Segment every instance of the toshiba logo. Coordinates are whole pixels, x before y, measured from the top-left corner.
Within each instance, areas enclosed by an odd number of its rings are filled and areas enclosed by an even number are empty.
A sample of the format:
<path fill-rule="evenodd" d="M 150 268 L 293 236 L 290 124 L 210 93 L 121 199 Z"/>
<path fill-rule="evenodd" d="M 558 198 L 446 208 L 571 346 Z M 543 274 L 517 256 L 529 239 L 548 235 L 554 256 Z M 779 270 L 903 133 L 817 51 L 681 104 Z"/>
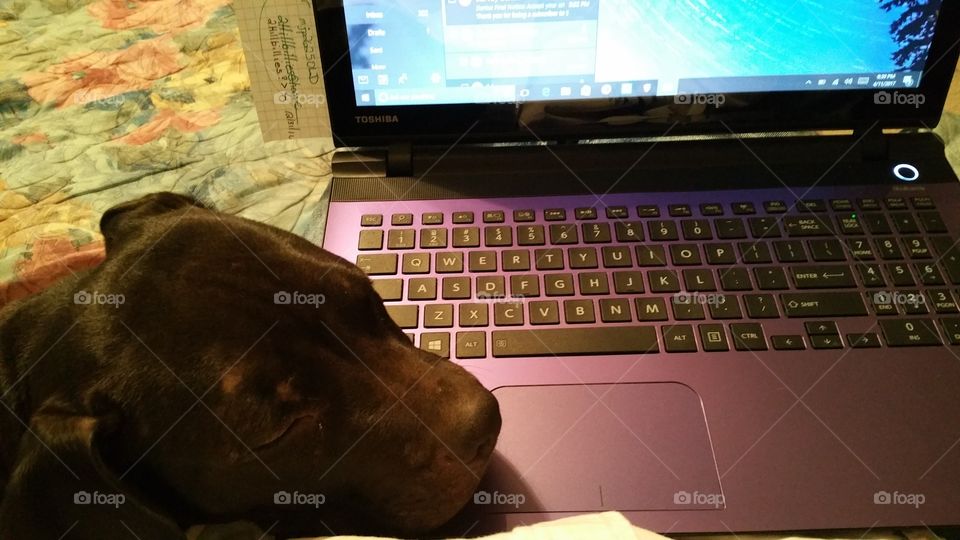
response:
<path fill-rule="evenodd" d="M 399 119 L 397 115 L 369 115 L 365 116 L 355 116 L 356 123 L 365 124 L 384 124 L 399 123 Z"/>

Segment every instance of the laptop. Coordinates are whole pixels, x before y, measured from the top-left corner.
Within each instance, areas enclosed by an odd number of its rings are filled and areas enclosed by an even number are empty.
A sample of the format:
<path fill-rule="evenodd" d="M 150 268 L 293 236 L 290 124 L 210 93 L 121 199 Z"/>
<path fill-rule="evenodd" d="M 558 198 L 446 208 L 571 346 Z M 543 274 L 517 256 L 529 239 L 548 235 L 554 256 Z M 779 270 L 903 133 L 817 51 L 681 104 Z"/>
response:
<path fill-rule="evenodd" d="M 666 533 L 959 525 L 960 514 L 960 184 L 935 133 L 957 60 L 958 3 L 835 0 L 657 2 L 645 0 L 349 0 L 315 3 L 332 125 L 337 146 L 324 246 L 366 270 L 395 321 L 418 346 L 466 367 L 499 398 L 503 432 L 488 471 L 450 535 L 475 534 L 588 512 L 621 511 L 633 524 Z"/>

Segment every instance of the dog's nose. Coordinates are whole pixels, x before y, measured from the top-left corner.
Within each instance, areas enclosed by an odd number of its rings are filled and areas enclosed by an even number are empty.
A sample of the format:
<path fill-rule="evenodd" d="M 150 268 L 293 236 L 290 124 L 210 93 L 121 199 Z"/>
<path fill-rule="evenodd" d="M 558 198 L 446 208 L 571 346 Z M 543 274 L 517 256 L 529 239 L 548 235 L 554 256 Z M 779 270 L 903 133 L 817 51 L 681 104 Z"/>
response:
<path fill-rule="evenodd" d="M 472 464 L 486 460 L 492 452 L 501 428 L 501 417 L 498 403 L 492 394 L 484 389 L 481 389 L 473 400 L 465 400 L 462 415 L 463 420 L 460 424 L 461 434 L 458 454 L 465 463 Z"/>

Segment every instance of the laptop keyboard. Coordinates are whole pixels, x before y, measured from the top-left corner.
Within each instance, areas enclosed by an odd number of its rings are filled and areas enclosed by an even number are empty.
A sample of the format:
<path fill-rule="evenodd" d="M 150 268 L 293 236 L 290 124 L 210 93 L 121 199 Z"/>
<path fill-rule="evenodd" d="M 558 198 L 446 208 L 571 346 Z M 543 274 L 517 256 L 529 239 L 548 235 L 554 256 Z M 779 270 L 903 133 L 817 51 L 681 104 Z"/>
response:
<path fill-rule="evenodd" d="M 960 254 L 931 197 L 881 198 L 684 204 L 506 210 L 371 214 L 361 216 L 356 262 L 371 278 L 391 317 L 425 350 L 456 359 L 569 355 L 752 351 L 960 345 L 960 310 L 957 303 L 960 281 Z M 842 333 L 837 321 L 851 317 L 875 318 L 869 331 Z"/>

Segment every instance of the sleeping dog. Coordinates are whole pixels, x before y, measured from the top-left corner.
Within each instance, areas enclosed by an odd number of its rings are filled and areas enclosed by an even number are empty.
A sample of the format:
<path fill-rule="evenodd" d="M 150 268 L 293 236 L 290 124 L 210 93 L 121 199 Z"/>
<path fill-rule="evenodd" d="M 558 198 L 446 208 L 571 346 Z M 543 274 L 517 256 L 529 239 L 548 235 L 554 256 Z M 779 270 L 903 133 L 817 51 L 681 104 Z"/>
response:
<path fill-rule="evenodd" d="M 211 211 L 188 197 L 163 192 L 109 209 L 100 221 L 108 255 L 101 266 L 8 307 L 0 313 L 0 539 L 111 538 L 182 539 L 184 525 L 246 519 L 275 535 L 349 533 L 421 534 L 443 524 L 468 501 L 486 467 L 498 435 L 501 422 L 496 398 L 460 366 L 418 349 L 391 320 L 367 277 L 357 267 L 297 236 L 266 225 Z"/>

